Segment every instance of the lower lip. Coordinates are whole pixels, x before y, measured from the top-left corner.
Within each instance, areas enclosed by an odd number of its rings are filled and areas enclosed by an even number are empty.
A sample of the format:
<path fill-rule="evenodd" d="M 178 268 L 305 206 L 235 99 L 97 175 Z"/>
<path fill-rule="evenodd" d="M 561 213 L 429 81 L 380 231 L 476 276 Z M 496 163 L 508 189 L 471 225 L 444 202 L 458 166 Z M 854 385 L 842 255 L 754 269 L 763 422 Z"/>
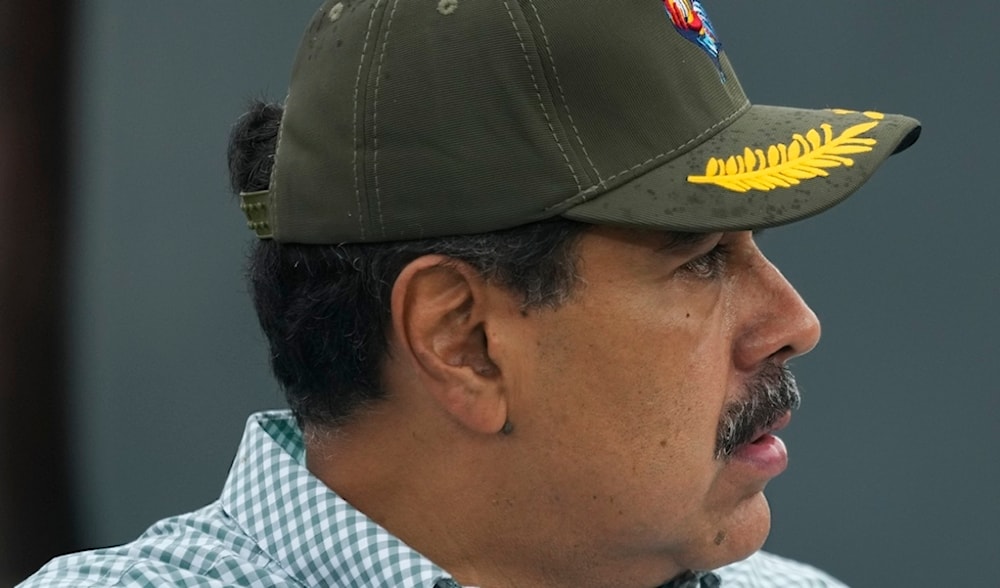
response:
<path fill-rule="evenodd" d="M 788 461 L 787 450 L 782 440 L 777 436 L 770 434 L 765 434 L 753 443 L 749 443 L 738 448 L 732 457 L 733 460 L 752 467 L 763 476 L 770 478 L 778 476 L 786 469 Z"/>

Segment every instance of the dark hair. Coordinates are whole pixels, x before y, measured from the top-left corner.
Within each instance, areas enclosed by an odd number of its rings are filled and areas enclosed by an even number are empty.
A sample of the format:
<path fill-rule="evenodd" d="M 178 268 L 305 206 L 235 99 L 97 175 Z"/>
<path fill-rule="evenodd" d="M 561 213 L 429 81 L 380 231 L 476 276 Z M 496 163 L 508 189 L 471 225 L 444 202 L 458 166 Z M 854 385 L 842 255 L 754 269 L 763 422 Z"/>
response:
<path fill-rule="evenodd" d="M 330 426 L 342 424 L 361 408 L 384 397 L 380 370 L 387 353 L 391 290 L 401 270 L 411 261 L 425 254 L 441 254 L 469 264 L 489 280 L 520 296 L 524 310 L 547 306 L 554 308 L 566 300 L 576 282 L 576 241 L 589 225 L 558 218 L 495 232 L 387 243 L 326 245 L 287 244 L 264 239 L 256 243 L 250 256 L 248 276 L 258 317 L 270 344 L 272 368 L 299 423 Z M 236 193 L 267 189 L 283 107 L 258 101 L 237 121 L 232 132 L 228 155 L 232 188 Z"/>

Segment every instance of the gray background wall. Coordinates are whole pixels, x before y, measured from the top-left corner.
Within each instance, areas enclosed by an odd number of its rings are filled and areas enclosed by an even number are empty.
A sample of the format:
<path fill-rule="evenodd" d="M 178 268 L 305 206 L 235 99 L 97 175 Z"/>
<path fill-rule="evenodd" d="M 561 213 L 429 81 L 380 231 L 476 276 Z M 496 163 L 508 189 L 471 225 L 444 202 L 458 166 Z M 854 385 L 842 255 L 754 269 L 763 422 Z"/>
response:
<path fill-rule="evenodd" d="M 998 463 L 1000 396 L 995 371 L 1000 325 L 1000 248 L 994 229 L 1000 214 L 997 186 L 1000 80 L 999 12 L 987 0 L 971 0 L 951 8 L 929 0 L 873 3 L 869 0 L 737 2 L 705 1 L 748 93 L 756 103 L 901 111 L 923 119 L 925 136 L 915 149 L 891 161 L 857 197 L 821 217 L 764 234 L 762 244 L 824 320 L 824 340 L 813 354 L 796 362 L 805 402 L 786 435 L 792 466 L 768 488 L 775 519 L 768 549 L 817 564 L 856 586 L 935 586 L 951 575 L 966 585 L 995 585 L 1000 574 L 1000 467 Z M 73 262 L 73 363 L 76 475 L 85 541 L 94 546 L 128 541 L 157 518 L 199 507 L 217 497 L 248 413 L 284 404 L 266 369 L 266 354 L 242 280 L 242 264 L 249 237 L 237 205 L 227 193 L 224 153 L 229 126 L 253 95 L 281 99 L 298 37 L 317 2 L 93 0 L 83 4 L 79 52 Z"/>

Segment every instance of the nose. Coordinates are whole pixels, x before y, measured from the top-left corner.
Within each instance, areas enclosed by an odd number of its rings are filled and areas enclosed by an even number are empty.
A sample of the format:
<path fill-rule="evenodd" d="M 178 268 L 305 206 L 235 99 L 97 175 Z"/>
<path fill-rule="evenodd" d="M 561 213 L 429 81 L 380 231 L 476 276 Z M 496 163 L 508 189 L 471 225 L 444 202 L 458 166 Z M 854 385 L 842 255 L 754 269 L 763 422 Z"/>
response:
<path fill-rule="evenodd" d="M 806 353 L 813 349 L 819 341 L 821 330 L 818 318 L 794 288 L 773 264 L 754 246 L 745 277 L 741 282 L 737 296 L 743 306 L 738 316 L 741 326 L 735 350 L 737 367 L 748 371 L 758 368 L 763 361 L 770 361 L 782 365 L 792 358 Z"/>

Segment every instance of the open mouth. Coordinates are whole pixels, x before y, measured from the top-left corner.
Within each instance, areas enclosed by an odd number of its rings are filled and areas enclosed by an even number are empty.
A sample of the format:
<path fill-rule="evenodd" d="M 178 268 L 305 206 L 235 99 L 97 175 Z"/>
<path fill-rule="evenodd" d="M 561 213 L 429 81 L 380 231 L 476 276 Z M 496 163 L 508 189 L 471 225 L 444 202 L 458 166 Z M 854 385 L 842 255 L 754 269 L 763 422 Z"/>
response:
<path fill-rule="evenodd" d="M 758 443 L 766 436 L 775 433 L 788 426 L 788 422 L 792 420 L 792 413 L 789 411 L 782 415 L 774 422 L 758 431 L 757 432 L 750 441 L 751 444 Z"/>
<path fill-rule="evenodd" d="M 743 471 L 754 471 L 754 477 L 769 479 L 779 475 L 787 466 L 788 460 L 787 451 L 782 440 L 774 434 L 788 425 L 791 418 L 791 411 L 785 413 L 772 423 L 760 429 L 750 441 L 737 447 L 733 454 L 733 462 L 749 466 L 750 470 Z"/>
<path fill-rule="evenodd" d="M 748 443 L 751 444 L 756 444 L 761 442 L 766 437 L 786 427 L 789 423 L 791 419 L 791 413 L 790 410 L 769 425 L 760 429 Z"/>

